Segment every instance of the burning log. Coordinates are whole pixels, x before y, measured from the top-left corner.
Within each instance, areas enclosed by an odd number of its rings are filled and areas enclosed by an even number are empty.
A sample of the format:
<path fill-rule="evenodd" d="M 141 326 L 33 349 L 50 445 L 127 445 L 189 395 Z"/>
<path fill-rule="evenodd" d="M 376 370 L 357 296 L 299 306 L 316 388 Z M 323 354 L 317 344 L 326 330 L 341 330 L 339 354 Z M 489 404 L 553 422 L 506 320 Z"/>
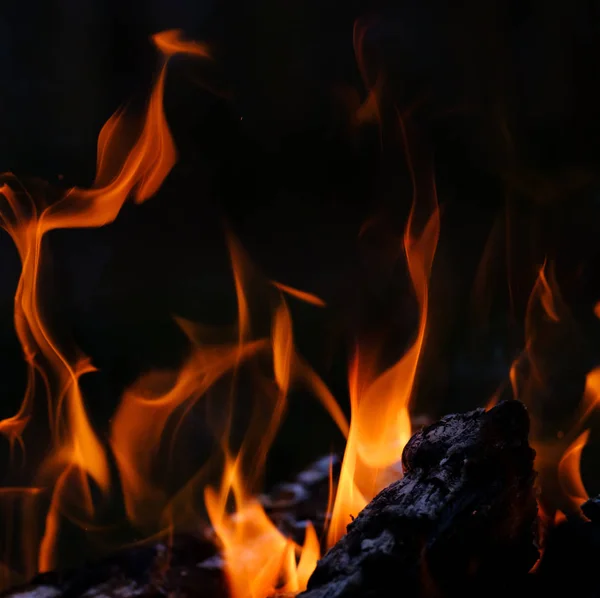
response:
<path fill-rule="evenodd" d="M 95 598 L 109 597 L 130 598 L 155 598 L 174 595 L 208 598 L 227 598 L 229 594 L 224 572 L 224 563 L 219 553 L 212 530 L 208 528 L 197 534 L 180 534 L 168 541 L 121 550 L 102 562 L 90 564 L 71 571 L 39 574 L 26 585 L 12 589 L 1 595 L 6 598 L 54 598 L 60 596 Z M 265 510 L 281 530 L 301 543 L 306 529 L 306 521 L 311 521 L 320 533 L 326 523 L 329 488 L 338 479 L 341 462 L 334 454 L 318 460 L 301 472 L 290 482 L 280 484 L 260 498 Z"/>
<path fill-rule="evenodd" d="M 402 454 L 405 477 L 382 491 L 358 516 L 345 535 L 320 562 L 309 583 L 305 598 L 395 595 L 400 582 L 406 596 L 450 595 L 458 589 L 463 597 L 481 578 L 506 581 L 526 575 L 538 558 L 534 531 L 537 518 L 533 465 L 534 452 L 527 443 L 529 420 L 523 404 L 512 401 L 502 403 L 486 413 L 483 409 L 448 416 L 415 434 Z M 25 586 L 6 592 L 3 597 L 36 598 L 62 596 L 145 598 L 174 595 L 225 598 L 229 595 L 222 560 L 209 529 L 203 534 L 174 537 L 170 546 L 165 543 L 127 549 L 101 563 L 91 564 L 72 572 L 41 574 Z M 293 536 L 303 534 L 305 520 L 325 522 L 327 490 L 339 473 L 339 460 L 325 457 L 297 476 L 293 482 L 280 485 L 261 498 L 266 511 L 283 531 Z"/>
<path fill-rule="evenodd" d="M 484 587 L 486 592 L 511 582 L 510 578 L 526 575 L 538 558 L 535 533 L 537 514 L 533 465 L 535 453 L 528 444 L 529 418 L 523 405 L 515 401 L 501 403 L 487 412 L 483 409 L 447 416 L 414 435 L 405 448 L 403 455 L 404 477 L 379 493 L 348 527 L 348 533 L 320 561 L 308 584 L 304 598 L 383 597 L 397 594 L 400 586 L 405 596 L 432 596 L 467 595 Z"/>

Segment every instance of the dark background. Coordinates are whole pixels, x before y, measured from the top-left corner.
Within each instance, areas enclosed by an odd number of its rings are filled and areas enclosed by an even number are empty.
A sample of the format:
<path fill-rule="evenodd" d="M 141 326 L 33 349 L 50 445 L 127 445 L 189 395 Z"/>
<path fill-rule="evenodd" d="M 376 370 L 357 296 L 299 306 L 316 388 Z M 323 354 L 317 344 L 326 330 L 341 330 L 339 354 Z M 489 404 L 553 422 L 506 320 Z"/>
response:
<path fill-rule="evenodd" d="M 409 125 L 411 143 L 418 145 L 417 160 L 434 163 L 441 209 L 441 237 L 434 268 L 429 335 L 419 380 L 415 410 L 435 415 L 486 404 L 524 344 L 524 319 L 530 290 L 544 258 L 551 261 L 572 318 L 544 349 L 549 383 L 533 410 L 555 436 L 581 395 L 585 374 L 597 363 L 599 325 L 592 308 L 600 296 L 598 269 L 600 206 L 596 183 L 599 159 L 600 2 L 467 1 L 455 6 L 436 1 L 359 2 L 244 0 L 171 1 L 25 0 L 2 7 L 0 15 L 0 169 L 45 179 L 58 186 L 89 185 L 93 179 L 97 135 L 104 121 L 124 102 L 141 111 L 156 72 L 157 56 L 148 36 L 173 26 L 211 46 L 215 60 L 210 64 L 177 58 L 170 68 L 164 105 L 181 158 L 157 196 L 140 206 L 126 205 L 115 223 L 100 230 L 60 231 L 49 235 L 58 294 L 53 310 L 102 372 L 84 382 L 92 418 L 102 430 L 124 387 L 149 368 L 178 364 L 186 344 L 171 315 L 214 324 L 234 322 L 236 300 L 222 233 L 227 221 L 257 265 L 271 278 L 320 295 L 329 305 L 324 311 L 291 301 L 298 347 L 346 406 L 346 367 L 350 342 L 359 332 L 383 330 L 390 339 L 388 361 L 398 357 L 416 328 L 416 310 L 402 261 L 394 263 L 412 196 L 394 105 Z M 269 463 L 267 482 L 277 481 L 343 441 L 315 401 L 298 393 L 292 395 L 289 416 Z M 13 414 L 23 393 L 24 368 L 12 321 L 12 303 L 20 266 L 9 236 L 1 235 L 0 282 L 0 388 L 3 416 Z M 384 74 L 380 98 L 384 134 L 375 123 L 358 126 L 354 113 L 367 95 L 353 46 L 354 23 L 365 32 L 361 61 L 371 83 Z M 600 487 L 592 461 L 593 447 L 585 453 L 589 491 Z M 362 224 L 377 215 L 375 229 L 359 239 Z"/>

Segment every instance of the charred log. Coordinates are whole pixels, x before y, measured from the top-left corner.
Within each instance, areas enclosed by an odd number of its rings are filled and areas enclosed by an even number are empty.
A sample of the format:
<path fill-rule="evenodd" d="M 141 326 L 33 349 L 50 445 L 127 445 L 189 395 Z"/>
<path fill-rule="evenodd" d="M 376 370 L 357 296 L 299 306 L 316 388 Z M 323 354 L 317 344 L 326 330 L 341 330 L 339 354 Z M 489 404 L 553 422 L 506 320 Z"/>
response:
<path fill-rule="evenodd" d="M 515 400 L 501 403 L 489 411 L 480 409 L 463 414 L 449 415 L 413 436 L 405 448 L 403 456 L 404 478 L 382 490 L 348 527 L 348 533 L 320 560 L 303 598 L 387 597 L 401 593 L 409 597 L 470 595 L 511 586 L 511 580 L 526 575 L 538 558 L 535 531 L 537 515 L 533 463 L 535 453 L 528 444 L 529 418 L 523 405 Z"/>
<path fill-rule="evenodd" d="M 203 598 L 229 598 L 223 563 L 212 530 L 206 529 L 194 534 L 180 534 L 167 542 L 125 549 L 100 562 L 94 562 L 70 571 L 51 572 L 37 575 L 29 584 L 3 592 L 2 597 L 37 598 L 77 597 L 96 598 L 108 597 L 131 598 L 158 598 L 162 596 L 191 596 Z M 319 459 L 301 472 L 291 482 L 279 484 L 261 498 L 264 508 L 283 533 L 292 537 L 299 543 L 303 542 L 307 521 L 311 520 L 319 533 L 325 524 L 330 484 L 335 483 L 339 475 L 340 461 L 337 456 Z"/>
<path fill-rule="evenodd" d="M 204 598 L 226 598 L 228 594 L 222 562 L 210 537 L 200 534 L 175 536 L 169 544 L 161 543 L 122 550 L 103 561 L 89 564 L 71 571 L 53 572 L 40 574 L 33 578 L 29 584 L 4 592 L 2 596 L 18 598 L 77 598 L 83 596 L 87 598 L 158 598 L 162 596 L 200 596 Z"/>
<path fill-rule="evenodd" d="M 533 487 L 533 453 L 527 442 L 529 419 L 520 402 L 503 403 L 486 413 L 482 410 L 447 417 L 415 434 L 405 449 L 403 459 L 405 477 L 380 493 L 349 527 L 349 533 L 321 561 L 304 596 L 311 598 L 345 596 L 394 596 L 401 590 L 405 596 L 433 595 L 444 596 L 461 586 L 460 596 L 464 598 L 477 579 L 495 580 L 495 586 L 486 585 L 486 595 L 503 580 L 505 586 L 521 574 L 529 580 L 527 573 L 538 557 L 533 530 L 537 509 Z M 223 564 L 210 529 L 200 534 L 175 536 L 172 544 L 162 543 L 123 550 L 103 562 L 91 564 L 69 572 L 54 572 L 36 576 L 28 585 L 7 591 L 3 596 L 24 598 L 91 597 L 154 598 L 173 595 L 206 598 L 228 598 Z M 332 456 L 316 462 L 289 483 L 280 485 L 261 498 L 266 510 L 282 531 L 302 543 L 307 520 L 315 523 L 318 530 L 325 525 L 328 490 L 339 474 L 339 460 Z"/>

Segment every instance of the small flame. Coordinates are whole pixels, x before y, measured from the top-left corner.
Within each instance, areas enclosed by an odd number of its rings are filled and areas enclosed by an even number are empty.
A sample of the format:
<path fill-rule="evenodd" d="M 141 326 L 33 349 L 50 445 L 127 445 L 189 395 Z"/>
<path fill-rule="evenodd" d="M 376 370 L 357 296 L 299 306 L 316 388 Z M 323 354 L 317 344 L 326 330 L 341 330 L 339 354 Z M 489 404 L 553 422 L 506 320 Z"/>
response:
<path fill-rule="evenodd" d="M 553 265 L 545 260 L 539 272 L 528 302 L 525 326 L 526 330 L 526 346 L 522 356 L 513 363 L 510 376 L 514 396 L 531 405 L 536 396 L 548 388 L 550 374 L 545 357 L 549 342 L 557 343 L 557 339 L 565 339 L 562 335 L 569 332 L 570 313 L 562 298 Z M 541 424 L 535 417 L 535 411 L 532 411 L 532 444 L 536 450 L 536 465 L 542 486 L 546 484 L 555 485 L 554 480 L 558 480 L 560 492 L 566 505 L 583 517 L 580 506 L 588 497 L 581 478 L 580 465 L 582 451 L 589 438 L 589 430 L 580 432 L 582 426 L 597 406 L 600 389 L 600 367 L 588 373 L 583 397 L 571 423 L 566 430 L 561 430 L 550 440 L 543 432 Z M 524 364 L 530 366 L 521 371 L 518 367 L 522 359 Z M 536 311 L 541 310 L 542 318 L 535 318 Z"/>
<path fill-rule="evenodd" d="M 183 40 L 181 37 L 181 31 L 177 30 L 167 30 L 154 35 L 152 39 L 155 44 L 165 57 L 169 57 L 177 54 L 181 54 L 203 58 L 210 58 L 210 53 L 206 45 L 193 40 Z"/>
<path fill-rule="evenodd" d="M 409 405 L 417 372 L 417 368 L 425 339 L 428 308 L 428 283 L 439 235 L 440 218 L 433 177 L 423 182 L 417 181 L 410 154 L 407 156 L 415 194 L 404 237 L 404 248 L 410 275 L 420 312 L 419 324 L 415 341 L 398 362 L 379 374 L 375 368 L 377 354 L 362 344 L 357 347 L 349 372 L 349 390 L 352 419 L 328 535 L 328 545 L 333 545 L 342 535 L 351 518 L 357 514 L 377 492 L 390 482 L 389 468 L 400 462 L 404 446 L 411 436 Z M 424 191 L 429 197 L 430 215 L 426 225 L 419 232 L 415 222 L 415 211 L 417 204 L 417 194 Z"/>
<path fill-rule="evenodd" d="M 271 521 L 258 501 L 246 495 L 242 482 L 239 458 L 233 460 L 227 458 L 221 489 L 218 493 L 208 486 L 205 492 L 205 500 L 211 522 L 222 544 L 225 559 L 232 598 L 263 598 L 274 591 L 293 592 L 304 590 L 320 554 L 319 542 L 314 529 L 310 523 L 307 528 L 304 545 L 300 548 L 291 539 L 284 537 Z M 234 498 L 235 513 L 231 515 L 227 513 L 227 503 L 231 494 Z"/>
<path fill-rule="evenodd" d="M 307 303 L 321 307 L 323 307 L 326 305 L 324 301 L 315 295 L 304 291 L 302 291 L 275 281 L 272 281 L 272 284 L 281 291 L 299 299 Z"/>
<path fill-rule="evenodd" d="M 548 347 L 556 344 L 559 333 L 567 331 L 569 324 L 569 311 L 563 299 L 555 274 L 553 264 L 545 260 L 540 268 L 528 300 L 525 321 L 525 348 L 523 354 L 513 364 L 510 375 L 513 388 L 514 396 L 530 406 L 540 391 L 546 388 L 549 373 L 544 358 Z M 526 360 L 529 370 L 525 378 L 519 375 L 518 368 L 521 359 Z M 532 423 L 535 428 L 539 423 L 534 418 Z"/>
<path fill-rule="evenodd" d="M 568 448 L 565 452 L 560 461 L 558 467 L 559 480 L 564 493 L 574 508 L 579 512 L 581 506 L 589 497 L 584 485 L 581 477 L 580 466 L 581 458 L 583 449 L 587 443 L 590 430 L 585 430 Z"/>
<path fill-rule="evenodd" d="M 587 418 L 591 413 L 595 409 L 600 405 L 600 368 L 595 368 L 587 374 L 584 394 L 581 406 L 582 413 L 580 419 L 583 420 Z"/>
<path fill-rule="evenodd" d="M 539 300 L 548 318 L 554 322 L 559 322 L 559 317 L 557 313 L 557 309 L 555 304 L 557 284 L 554 278 L 553 269 L 551 272 L 551 276 L 552 286 L 546 274 L 546 260 L 544 263 L 540 269 L 538 277 L 539 291 Z"/>
<path fill-rule="evenodd" d="M 271 338 L 273 374 L 277 389 L 275 401 L 269 408 L 267 422 L 259 429 L 249 430 L 241 450 L 232 458 L 227 439 L 223 437 L 224 471 L 218 492 L 209 486 L 205 488 L 205 503 L 210 520 L 222 545 L 232 598 L 262 598 L 275 590 L 296 592 L 304 589 L 320 555 L 319 543 L 313 525 L 308 525 L 303 547 L 299 546 L 280 532 L 267 516 L 262 506 L 250 492 L 254 482 L 262 472 L 267 455 L 287 406 L 287 398 L 291 385 L 297 381 L 308 382 L 342 429 L 347 426 L 341 410 L 322 382 L 297 355 L 294 346 L 291 313 L 281 294 L 272 316 Z M 252 277 L 251 267 L 237 240 L 229 233 L 228 240 L 238 301 L 238 337 L 241 348 L 246 341 L 250 331 L 249 315 L 251 302 L 246 287 Z M 243 463 L 251 449 L 252 457 L 252 472 L 244 473 Z M 313 303 L 312 296 L 294 289 L 293 295 Z M 258 446 L 251 447 L 250 438 L 259 437 Z M 274 284 L 279 290 L 289 292 L 290 287 Z M 233 512 L 227 507 L 233 498 Z"/>

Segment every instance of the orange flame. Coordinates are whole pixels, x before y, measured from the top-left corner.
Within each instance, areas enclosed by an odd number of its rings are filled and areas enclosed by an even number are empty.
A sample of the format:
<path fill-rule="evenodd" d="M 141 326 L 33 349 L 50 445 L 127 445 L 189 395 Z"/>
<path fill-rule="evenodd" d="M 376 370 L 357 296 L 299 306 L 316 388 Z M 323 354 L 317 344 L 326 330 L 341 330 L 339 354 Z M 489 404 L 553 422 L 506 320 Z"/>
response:
<path fill-rule="evenodd" d="M 568 331 L 570 313 L 562 298 L 553 267 L 545 260 L 541 268 L 529 298 L 526 317 L 526 347 L 523 355 L 530 367 L 526 377 L 520 381 L 517 369 L 519 359 L 512 364 L 510 377 L 514 396 L 529 404 L 540 390 L 544 391 L 548 383 L 548 366 L 544 359 L 543 349 L 548 347 L 548 343 L 565 338 L 558 333 Z M 539 473 L 542 486 L 547 483 L 554 484 L 557 478 L 562 497 L 582 517 L 580 506 L 588 497 L 580 474 L 580 462 L 583 449 L 588 440 L 589 430 L 579 433 L 582 425 L 597 406 L 600 389 L 600 367 L 588 373 L 583 397 L 567 430 L 560 430 L 555 438 L 544 438 L 540 424 L 532 414 L 532 443 L 536 450 L 536 468 Z M 541 309 L 543 319 L 535 319 L 536 309 Z M 574 440 L 570 441 L 576 434 L 580 434 Z"/>
<path fill-rule="evenodd" d="M 295 351 L 290 311 L 281 294 L 272 316 L 271 340 L 274 380 L 278 389 L 275 401 L 269 408 L 267 422 L 259 429 L 249 430 L 241 448 L 234 459 L 224 438 L 225 467 L 218 492 L 209 486 L 205 488 L 205 501 L 209 517 L 223 548 L 232 598 L 262 598 L 275 590 L 288 591 L 299 591 L 304 589 L 320 555 L 319 541 L 311 524 L 307 529 L 304 546 L 300 547 L 281 533 L 269 519 L 261 505 L 250 493 L 253 483 L 261 473 L 268 453 L 287 406 L 287 396 L 293 382 L 303 382 L 311 388 L 344 432 L 347 428 L 347 423 L 337 403 L 324 384 Z M 237 295 L 239 324 L 238 339 L 242 348 L 250 330 L 249 317 L 250 301 L 246 288 L 252 276 L 251 267 L 238 242 L 230 233 L 228 240 Z M 275 288 L 316 304 L 314 296 L 274 282 Z M 244 474 L 242 465 L 250 453 L 252 456 L 251 472 Z M 227 508 L 231 497 L 234 503 L 233 514 Z M 259 440 L 256 446 L 250 441 L 255 435 Z"/>
<path fill-rule="evenodd" d="M 290 391 L 302 384 L 318 398 L 348 440 L 327 538 L 329 546 L 339 539 L 349 521 L 383 487 L 399 475 L 394 469 L 412 432 L 409 411 L 427 331 L 431 271 L 439 237 L 440 217 L 433 177 L 421 182 L 407 156 L 415 195 L 402 243 L 419 311 L 416 339 L 392 367 L 382 368 L 376 348 L 359 342 L 350 365 L 348 380 L 352 419 L 351 426 L 325 383 L 296 351 L 292 318 L 287 296 L 324 308 L 325 302 L 315 295 L 257 275 L 234 236 L 227 236 L 237 300 L 237 324 L 234 337 L 225 342 L 207 342 L 201 326 L 178 320 L 193 346 L 181 367 L 174 372 L 149 372 L 125 392 L 111 423 L 109 445 L 115 460 L 128 519 L 138 528 L 152 528 L 155 524 L 172 526 L 182 515 L 176 510 L 200 484 L 208 515 L 223 550 L 232 598 L 261 598 L 275 591 L 296 592 L 304 590 L 321 553 L 315 528 L 308 523 L 302 547 L 277 529 L 253 494 L 262 476 L 268 453 L 287 409 Z M 37 557 L 39 571 L 54 567 L 61 520 L 71 508 L 83 511 L 88 519 L 94 515 L 93 487 L 109 492 L 111 476 L 105 448 L 88 419 L 79 383 L 80 377 L 95 370 L 87 358 L 53 334 L 40 300 L 40 275 L 44 261 L 43 240 L 46 233 L 60 228 L 97 227 L 113 222 L 129 196 L 138 204 L 155 194 L 176 162 L 176 150 L 162 106 L 168 58 L 180 53 L 208 59 L 209 55 L 205 45 L 181 39 L 177 31 L 167 31 L 152 37 L 164 60 L 151 95 L 143 124 L 133 144 L 125 143 L 130 123 L 121 110 L 111 117 L 99 133 L 96 179 L 91 189 L 74 188 L 43 210 L 12 176 L 7 175 L 1 188 L 0 221 L 14 241 L 23 267 L 15 298 L 15 326 L 28 367 L 28 380 L 22 405 L 15 415 L 0 422 L 0 433 L 7 435 L 11 448 L 26 448 L 23 438 L 41 388 L 46 394 L 52 447 L 39 472 L 39 487 L 0 490 L 34 498 L 50 485 L 52 494 Z M 206 481 L 204 467 L 193 475 L 174 498 L 153 472 L 170 423 L 177 422 L 170 438 L 172 448 L 184 419 L 198 401 L 205 400 L 221 378 L 231 382 L 230 404 L 242 369 L 251 361 L 258 371 L 268 356 L 269 378 L 260 407 L 251 419 L 240 447 L 233 449 L 232 403 L 220 437 L 223 461 L 222 474 L 216 487 Z M 562 323 L 562 305 L 552 270 L 543 262 L 528 307 L 527 348 L 535 381 L 542 380 L 532 348 L 534 338 L 529 316 L 535 302 L 552 325 Z M 581 454 L 590 434 L 586 429 L 559 458 L 552 456 L 564 493 L 577 509 L 588 498 L 580 473 Z M 380 98 L 385 81 L 380 74 L 370 82 L 364 56 L 365 29 L 355 26 L 354 44 L 369 96 L 356 115 L 357 122 L 382 121 Z M 251 288 L 258 279 L 269 292 L 270 331 L 256 335 Z M 597 406 L 600 389 L 600 367 L 588 374 L 581 421 Z M 428 197 L 428 222 L 421 228 L 415 223 L 422 190 Z M 516 360 L 509 371 L 514 396 L 520 391 Z"/>
<path fill-rule="evenodd" d="M 356 112 L 355 117 L 357 123 L 381 123 L 380 97 L 384 82 L 383 74 L 379 71 L 375 77 L 370 76 L 370 70 L 367 64 L 365 50 L 365 38 L 369 29 L 370 23 L 362 23 L 358 20 L 354 22 L 353 35 L 353 44 L 358 67 L 363 81 L 367 88 L 367 96 Z"/>
<path fill-rule="evenodd" d="M 569 311 L 563 300 L 555 275 L 553 264 L 544 260 L 530 294 L 527 306 L 525 321 L 525 348 L 523 356 L 527 361 L 530 371 L 526 379 L 520 380 L 516 368 L 520 358 L 516 360 L 511 369 L 511 382 L 515 396 L 530 406 L 538 391 L 543 389 L 547 383 L 548 373 L 543 359 L 545 347 L 556 342 L 558 332 L 567 330 Z M 539 423 L 533 420 L 534 427 Z"/>
<path fill-rule="evenodd" d="M 196 324 L 177 320 L 194 347 L 178 373 L 156 372 L 147 375 L 125 394 L 112 422 L 110 443 L 117 461 L 128 517 L 138 527 L 148 527 L 155 522 L 157 513 L 162 512 L 162 524 L 171 527 L 178 524 L 189 510 L 197 489 L 203 489 L 206 510 L 223 550 L 230 587 L 234 598 L 262 597 L 275 589 L 298 591 L 304 589 L 319 556 L 319 543 L 313 528 L 307 527 L 304 546 L 300 547 L 281 533 L 269 519 L 253 493 L 262 474 L 267 455 L 286 410 L 288 393 L 294 384 L 301 383 L 312 390 L 344 431 L 348 425 L 337 403 L 323 382 L 297 353 L 294 346 L 292 317 L 282 292 L 318 304 L 314 296 L 268 280 L 258 274 L 235 237 L 229 232 L 227 238 L 237 299 L 237 324 L 233 342 L 217 343 L 213 335 L 208 343 L 209 331 Z M 159 486 L 151 483 L 157 454 L 164 439 L 167 422 L 183 407 L 177 430 L 197 400 L 210 400 L 208 395 L 217 380 L 226 375 L 231 382 L 230 411 L 222 428 L 214 431 L 221 443 L 224 461 L 218 491 L 207 484 L 205 467 L 188 480 L 182 490 L 170 500 Z M 259 397 L 271 402 L 252 415 L 241 446 L 235 453 L 231 449 L 232 419 L 238 371 L 245 363 L 271 353 L 275 393 Z M 261 287 L 269 293 L 273 304 L 270 338 L 257 338 L 251 316 L 256 301 L 253 293 Z"/>
<path fill-rule="evenodd" d="M 177 408 L 185 404 L 188 409 L 221 377 L 241 359 L 255 354 L 267 345 L 255 341 L 244 346 L 241 355 L 237 346 L 209 347 L 193 350 L 179 372 L 153 372 L 143 377 L 123 395 L 120 405 L 112 420 L 110 444 L 116 459 L 121 481 L 127 515 L 131 522 L 142 528 L 155 522 L 156 515 L 166 507 L 167 496 L 157 487 L 150 483 L 157 453 L 167 422 Z M 156 396 L 165 385 L 169 389 Z"/>
<path fill-rule="evenodd" d="M 5 201 L 1 214 L 3 227 L 11 236 L 17 248 L 22 264 L 22 271 L 15 298 L 15 326 L 28 366 L 28 380 L 24 399 L 17 414 L 0 422 L 0 432 L 6 434 L 12 445 L 17 442 L 23 447 L 22 434 L 32 415 L 39 379 L 42 381 L 48 404 L 50 428 L 53 440 L 53 450 L 40 471 L 44 480 L 54 479 L 53 495 L 39 554 L 39 570 L 52 568 L 55 562 L 54 548 L 66 485 L 72 482 L 78 486 L 85 512 L 91 516 L 93 508 L 88 476 L 104 491 L 109 489 L 110 475 L 104 449 L 88 420 L 79 386 L 79 378 L 94 369 L 86 358 L 78 356 L 77 350 L 66 351 L 54 337 L 44 316 L 39 289 L 40 268 L 43 263 L 42 240 L 47 232 L 62 228 L 102 226 L 114 220 L 128 196 L 133 192 L 136 202 L 143 201 L 155 193 L 175 162 L 176 152 L 163 111 L 162 104 L 166 67 L 166 59 L 151 96 L 143 129 L 134 145 L 126 151 L 126 156 L 120 164 L 118 158 L 125 150 L 125 119 L 121 111 L 109 119 L 99 135 L 96 182 L 91 190 L 73 188 L 57 201 L 39 212 L 33 198 L 8 174 L 0 192 Z"/>
<path fill-rule="evenodd" d="M 414 191 L 413 204 L 404 235 L 404 248 L 409 271 L 420 312 L 419 324 L 415 341 L 398 362 L 383 372 L 377 373 L 374 369 L 376 361 L 374 353 L 364 346 L 358 346 L 349 370 L 349 391 L 352 418 L 328 535 L 328 542 L 330 546 L 340 538 L 352 517 L 357 514 L 378 491 L 393 480 L 386 470 L 401 460 L 402 451 L 411 434 L 409 406 L 425 336 L 428 310 L 428 282 L 439 235 L 440 218 L 433 179 L 425 181 L 425 186 L 418 181 L 409 155 L 408 160 Z M 432 206 L 428 222 L 420 232 L 415 223 L 415 211 L 417 204 L 417 192 L 426 191 Z"/>
<path fill-rule="evenodd" d="M 581 457 L 583 449 L 587 443 L 589 435 L 589 430 L 585 430 L 567 449 L 559 462 L 558 467 L 559 480 L 564 493 L 569 500 L 572 506 L 579 511 L 580 507 L 589 497 L 581 478 L 580 467 Z"/>
<path fill-rule="evenodd" d="M 556 301 L 557 287 L 552 271 L 552 286 L 550 283 L 546 274 L 546 260 L 540 269 L 537 283 L 539 286 L 539 299 L 546 315 L 554 322 L 558 322 L 559 320 L 555 303 Z"/>
<path fill-rule="evenodd" d="M 308 293 L 283 284 L 275 281 L 272 281 L 273 286 L 284 292 L 301 300 L 307 303 L 318 306 L 323 307 L 325 306 L 325 302 L 314 294 Z"/>
<path fill-rule="evenodd" d="M 304 589 L 320 555 L 319 542 L 313 527 L 309 523 L 303 547 L 297 546 L 292 540 L 285 538 L 270 520 L 257 500 L 246 496 L 241 480 L 242 476 L 239 470 L 240 461 L 239 457 L 233 460 L 227 458 L 222 487 L 218 493 L 208 486 L 205 492 L 205 500 L 210 519 L 223 547 L 232 598 L 263 598 L 276 590 L 287 592 L 296 592 Z M 235 514 L 229 515 L 227 511 L 227 502 L 231 493 L 235 503 Z M 296 556 L 299 552 L 300 557 L 296 565 Z"/>

